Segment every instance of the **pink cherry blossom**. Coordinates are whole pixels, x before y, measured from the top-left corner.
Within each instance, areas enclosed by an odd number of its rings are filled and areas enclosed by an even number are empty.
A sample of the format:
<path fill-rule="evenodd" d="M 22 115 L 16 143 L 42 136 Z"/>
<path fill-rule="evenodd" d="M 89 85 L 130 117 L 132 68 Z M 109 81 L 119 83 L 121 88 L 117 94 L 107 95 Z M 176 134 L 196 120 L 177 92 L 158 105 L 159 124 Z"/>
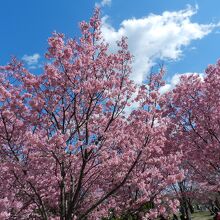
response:
<path fill-rule="evenodd" d="M 165 109 L 163 108 L 164 98 L 159 92 L 159 88 L 163 85 L 163 70 L 151 76 L 149 83 L 143 86 L 136 85 L 130 78 L 132 57 L 128 49 L 126 38 L 118 42 L 118 52 L 110 53 L 107 45 L 101 37 L 100 26 L 99 10 L 96 10 L 90 22 L 82 22 L 80 26 L 82 34 L 79 40 L 67 39 L 63 34 L 55 33 L 48 40 L 49 47 L 46 55 L 47 61 L 40 75 L 35 75 L 26 70 L 19 61 L 14 60 L 6 66 L 0 69 L 2 76 L 0 88 L 0 160 L 1 164 L 0 177 L 0 219 L 59 219 L 63 220 L 82 219 L 98 219 L 109 216 L 111 211 L 117 216 L 133 214 L 141 218 L 156 218 L 159 214 L 167 212 L 177 207 L 171 199 L 166 196 L 166 189 L 183 178 L 179 165 L 181 163 L 182 153 L 167 150 L 166 146 L 169 118 L 163 117 Z M 125 111 L 133 99 L 139 103 L 139 107 L 127 115 Z M 142 210 L 146 204 L 156 204 L 149 210 Z M 133 97 L 134 91 L 138 91 L 137 97 Z"/>

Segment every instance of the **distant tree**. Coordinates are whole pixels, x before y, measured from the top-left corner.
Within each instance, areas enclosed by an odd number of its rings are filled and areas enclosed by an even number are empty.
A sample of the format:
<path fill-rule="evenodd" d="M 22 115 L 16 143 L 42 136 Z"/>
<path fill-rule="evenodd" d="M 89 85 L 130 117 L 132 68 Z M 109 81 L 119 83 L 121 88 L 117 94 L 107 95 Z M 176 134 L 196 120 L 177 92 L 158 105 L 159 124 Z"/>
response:
<path fill-rule="evenodd" d="M 195 197 L 196 191 L 193 190 L 195 190 L 193 187 L 192 183 L 187 181 L 187 179 L 185 179 L 175 184 L 174 183 L 172 188 L 174 189 L 174 190 L 176 198 L 178 198 L 180 203 L 180 212 L 182 216 L 186 216 L 186 218 L 187 220 L 191 220 L 191 214 L 194 213 L 193 200 Z"/>
<path fill-rule="evenodd" d="M 193 74 L 186 76 L 182 76 L 179 83 L 174 90 L 167 94 L 167 103 L 168 109 L 167 114 L 171 121 L 168 133 L 169 137 L 169 149 L 177 150 L 183 152 L 182 168 L 190 170 L 191 174 L 191 180 L 193 180 L 197 183 L 200 183 L 200 187 L 206 190 L 206 193 L 211 192 L 220 192 L 220 94 L 220 61 L 215 65 L 210 65 L 206 70 L 206 74 L 202 77 L 197 74 Z"/>

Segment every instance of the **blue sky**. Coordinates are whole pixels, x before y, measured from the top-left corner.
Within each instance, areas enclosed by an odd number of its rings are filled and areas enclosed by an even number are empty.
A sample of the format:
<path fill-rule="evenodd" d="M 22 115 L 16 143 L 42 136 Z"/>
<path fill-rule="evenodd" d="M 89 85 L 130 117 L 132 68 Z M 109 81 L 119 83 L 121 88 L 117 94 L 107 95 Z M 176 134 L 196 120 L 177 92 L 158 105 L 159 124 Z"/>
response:
<path fill-rule="evenodd" d="M 198 72 L 203 72 L 206 66 L 211 63 L 215 63 L 220 56 L 220 0 L 215 0 L 209 1 L 205 0 L 189 1 L 183 0 L 179 1 L 173 0 L 105 0 L 101 1 L 85 0 L 8 0 L 0 2 L 0 24 L 1 28 L 0 39 L 0 65 L 6 64 L 10 60 L 10 56 L 14 55 L 20 59 L 26 60 L 31 68 L 36 67 L 43 62 L 43 58 L 47 47 L 47 40 L 53 31 L 64 32 L 66 36 L 73 37 L 79 35 L 78 23 L 83 20 L 88 20 L 92 13 L 95 4 L 99 4 L 102 9 L 104 35 L 107 41 L 112 44 L 110 48 L 114 50 L 113 40 L 118 39 L 122 34 L 126 34 L 130 39 L 128 44 L 135 56 L 134 73 L 132 77 L 138 82 L 142 80 L 146 72 L 158 62 L 164 61 L 167 68 L 167 79 L 171 80 L 172 76 L 177 73 Z"/>

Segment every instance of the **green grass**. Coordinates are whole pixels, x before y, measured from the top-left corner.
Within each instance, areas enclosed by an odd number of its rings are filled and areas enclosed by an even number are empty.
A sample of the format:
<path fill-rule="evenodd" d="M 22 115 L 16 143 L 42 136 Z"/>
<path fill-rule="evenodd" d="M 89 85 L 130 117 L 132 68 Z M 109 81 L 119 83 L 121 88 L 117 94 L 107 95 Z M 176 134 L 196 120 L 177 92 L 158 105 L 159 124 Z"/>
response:
<path fill-rule="evenodd" d="M 193 214 L 192 215 L 192 220 L 213 220 L 214 216 L 209 213 L 211 212 L 207 211 L 202 211 L 204 212 L 196 212 Z M 179 215 L 178 214 L 178 219 L 180 219 Z M 158 218 L 157 220 L 159 220 Z"/>
<path fill-rule="evenodd" d="M 210 212 L 206 211 L 207 212 L 197 212 L 192 215 L 192 220 L 213 220 L 214 215 L 213 217 L 212 215 L 211 217 Z"/>

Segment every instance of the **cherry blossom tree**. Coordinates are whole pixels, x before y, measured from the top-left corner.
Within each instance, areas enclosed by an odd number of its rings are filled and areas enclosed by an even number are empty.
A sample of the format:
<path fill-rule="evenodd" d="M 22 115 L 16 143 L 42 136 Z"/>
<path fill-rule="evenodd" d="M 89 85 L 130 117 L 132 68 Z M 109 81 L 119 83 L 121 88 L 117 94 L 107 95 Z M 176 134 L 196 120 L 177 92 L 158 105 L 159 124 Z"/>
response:
<path fill-rule="evenodd" d="M 167 112 L 171 121 L 169 131 L 169 149 L 178 150 L 183 152 L 184 156 L 182 163 L 182 167 L 191 171 L 191 180 L 201 184 L 199 186 L 207 191 L 219 193 L 220 191 L 220 132 L 220 95 L 220 62 L 218 61 L 216 65 L 210 65 L 206 70 L 206 74 L 202 77 L 197 74 L 190 75 L 181 77 L 180 83 L 176 87 L 174 90 L 167 94 L 168 111 Z"/>
<path fill-rule="evenodd" d="M 166 135 L 168 119 L 163 117 L 164 105 L 164 98 L 159 93 L 159 89 L 162 84 L 162 71 L 152 76 L 148 84 L 140 86 L 135 84 L 130 79 L 132 57 L 129 52 L 125 37 L 118 44 L 118 51 L 112 54 L 108 50 L 108 46 L 101 37 L 99 11 L 95 10 L 93 17 L 88 22 L 81 22 L 80 26 L 82 35 L 79 40 L 65 38 L 64 34 L 55 33 L 48 40 L 49 46 L 46 56 L 47 60 L 41 74 L 37 75 L 31 73 L 18 61 L 14 59 L 7 65 L 0 68 L 1 73 L 0 86 L 0 160 L 1 164 L 0 177 L 0 219 L 59 219 L 63 220 L 80 219 L 99 219 L 103 217 L 133 214 L 146 219 L 153 219 L 161 214 L 165 214 L 176 209 L 178 205 L 177 200 L 170 200 L 165 193 L 166 188 L 184 177 L 178 167 L 181 157 L 181 153 L 169 153 L 165 148 Z M 134 102 L 139 103 L 139 107 L 128 114 L 126 110 Z M 148 203 L 152 204 L 151 210 L 145 208 Z"/>

